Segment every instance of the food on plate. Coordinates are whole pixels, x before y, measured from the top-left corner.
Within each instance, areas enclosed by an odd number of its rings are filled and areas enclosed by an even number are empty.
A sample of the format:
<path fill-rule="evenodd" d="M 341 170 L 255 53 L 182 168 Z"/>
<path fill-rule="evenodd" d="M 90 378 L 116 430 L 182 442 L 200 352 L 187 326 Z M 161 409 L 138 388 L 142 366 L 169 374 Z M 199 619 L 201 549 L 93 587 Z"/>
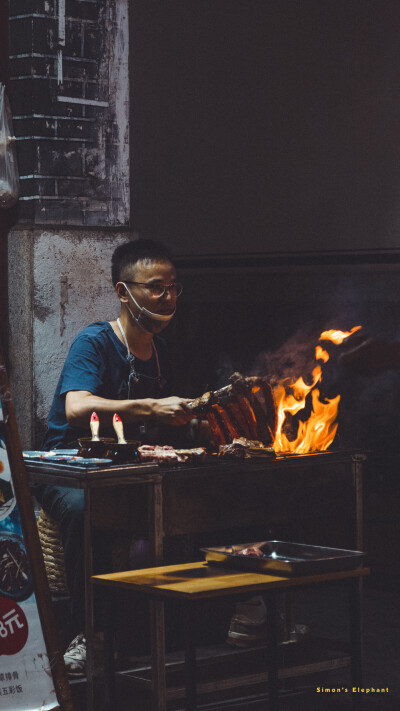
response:
<path fill-rule="evenodd" d="M 277 415 L 272 390 L 267 378 L 258 376 L 246 377 L 236 372 L 229 377 L 230 384 L 218 390 L 206 392 L 200 397 L 192 401 L 188 406 L 194 416 L 207 418 L 215 440 L 218 445 L 226 445 L 241 437 L 259 441 L 266 446 L 271 445 L 274 440 L 277 424 Z"/>
<path fill-rule="evenodd" d="M 219 445 L 218 456 L 220 458 L 232 458 L 243 459 L 248 457 L 247 447 L 236 439 L 232 443 L 223 445 Z"/>
<path fill-rule="evenodd" d="M 275 450 L 271 447 L 265 447 L 262 442 L 255 440 L 249 440 L 243 437 L 238 438 L 234 438 L 230 444 L 221 445 L 219 446 L 218 457 L 225 458 L 232 458 L 247 459 L 257 457 L 275 457 Z"/>
<path fill-rule="evenodd" d="M 239 551 L 238 552 L 239 555 L 247 556 L 251 556 L 259 558 L 265 557 L 263 553 L 260 549 L 255 546 L 250 546 L 248 547 L 243 549 Z"/>
<path fill-rule="evenodd" d="M 199 448 L 185 449 L 179 449 L 175 450 L 178 455 L 178 457 L 183 458 L 187 461 L 192 462 L 201 462 L 205 461 L 206 455 L 206 449 L 203 447 L 197 447 Z"/>
<path fill-rule="evenodd" d="M 205 460 L 206 454 L 206 450 L 202 447 L 191 449 L 176 449 L 168 445 L 142 445 L 138 447 L 139 456 L 142 462 L 171 463 L 175 463 L 200 462 Z"/>

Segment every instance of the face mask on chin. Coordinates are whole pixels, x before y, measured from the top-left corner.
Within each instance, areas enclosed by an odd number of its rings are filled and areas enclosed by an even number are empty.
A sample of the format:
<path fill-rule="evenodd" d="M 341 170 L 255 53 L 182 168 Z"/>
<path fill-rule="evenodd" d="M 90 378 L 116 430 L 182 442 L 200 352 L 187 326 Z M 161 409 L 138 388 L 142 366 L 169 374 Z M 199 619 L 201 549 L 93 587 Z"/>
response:
<path fill-rule="evenodd" d="M 129 289 L 123 281 L 122 283 L 135 305 L 139 310 L 139 314 L 135 315 L 127 303 L 127 308 L 132 318 L 139 327 L 149 333 L 155 334 L 163 330 L 175 314 L 176 309 L 170 314 L 160 314 L 154 313 L 139 304 L 133 296 Z"/>

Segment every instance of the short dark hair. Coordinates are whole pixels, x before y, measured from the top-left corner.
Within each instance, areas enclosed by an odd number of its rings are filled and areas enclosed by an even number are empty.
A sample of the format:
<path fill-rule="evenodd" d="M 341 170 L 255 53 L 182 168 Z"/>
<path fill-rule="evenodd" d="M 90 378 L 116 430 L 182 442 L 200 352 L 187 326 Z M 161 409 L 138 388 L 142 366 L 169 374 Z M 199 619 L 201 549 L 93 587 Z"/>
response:
<path fill-rule="evenodd" d="M 111 268 L 111 274 L 114 287 L 120 279 L 122 270 L 126 267 L 134 266 L 139 260 L 166 261 L 172 262 L 172 257 L 170 252 L 166 246 L 161 243 L 148 239 L 139 239 L 130 241 L 122 244 L 117 247 L 112 255 Z"/>

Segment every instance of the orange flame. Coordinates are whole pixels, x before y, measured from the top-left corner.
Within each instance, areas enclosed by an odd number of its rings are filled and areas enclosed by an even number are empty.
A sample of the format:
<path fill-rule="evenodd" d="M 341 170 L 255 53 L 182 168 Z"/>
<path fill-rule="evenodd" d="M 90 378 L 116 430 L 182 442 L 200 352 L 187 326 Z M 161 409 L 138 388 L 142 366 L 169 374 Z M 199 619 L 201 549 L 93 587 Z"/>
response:
<path fill-rule="evenodd" d="M 349 332 L 345 332 L 338 330 L 333 329 L 325 331 L 320 335 L 319 340 L 329 340 L 337 345 L 342 344 L 343 340 L 362 328 L 362 326 L 354 326 Z"/>
<path fill-rule="evenodd" d="M 322 378 L 322 368 L 317 364 L 312 373 L 312 383 L 308 386 L 301 377 L 293 383 L 286 379 L 280 382 L 274 390 L 274 394 L 278 417 L 277 430 L 273 446 L 276 452 L 287 452 L 304 454 L 309 452 L 326 450 L 334 440 L 338 426 L 336 421 L 340 395 L 332 399 L 319 400 L 320 392 L 315 386 Z M 311 392 L 312 411 L 307 421 L 299 421 L 296 437 L 290 440 L 283 430 L 287 414 L 295 415 L 305 408 L 307 395 Z M 321 334 L 320 340 L 330 340 L 336 344 L 341 344 L 343 340 L 362 327 L 357 326 L 346 332 L 332 329 Z M 327 362 L 330 354 L 317 344 L 315 351 L 316 360 Z"/>
<path fill-rule="evenodd" d="M 321 360 L 326 363 L 329 359 L 329 355 L 321 346 L 317 345 L 315 349 L 315 356 L 316 360 Z"/>

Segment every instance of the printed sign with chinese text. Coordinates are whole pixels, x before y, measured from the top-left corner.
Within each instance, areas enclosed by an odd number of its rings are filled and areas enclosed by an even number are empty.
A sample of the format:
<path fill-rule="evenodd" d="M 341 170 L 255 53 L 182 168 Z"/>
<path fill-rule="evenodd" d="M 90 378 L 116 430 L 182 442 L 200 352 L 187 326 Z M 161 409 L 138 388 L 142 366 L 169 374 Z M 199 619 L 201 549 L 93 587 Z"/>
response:
<path fill-rule="evenodd" d="M 49 657 L 47 653 L 35 597 L 29 559 L 26 551 L 18 507 L 16 502 L 6 447 L 2 410 L 0 401 L 0 708 L 4 711 L 47 711 L 58 707 Z"/>

